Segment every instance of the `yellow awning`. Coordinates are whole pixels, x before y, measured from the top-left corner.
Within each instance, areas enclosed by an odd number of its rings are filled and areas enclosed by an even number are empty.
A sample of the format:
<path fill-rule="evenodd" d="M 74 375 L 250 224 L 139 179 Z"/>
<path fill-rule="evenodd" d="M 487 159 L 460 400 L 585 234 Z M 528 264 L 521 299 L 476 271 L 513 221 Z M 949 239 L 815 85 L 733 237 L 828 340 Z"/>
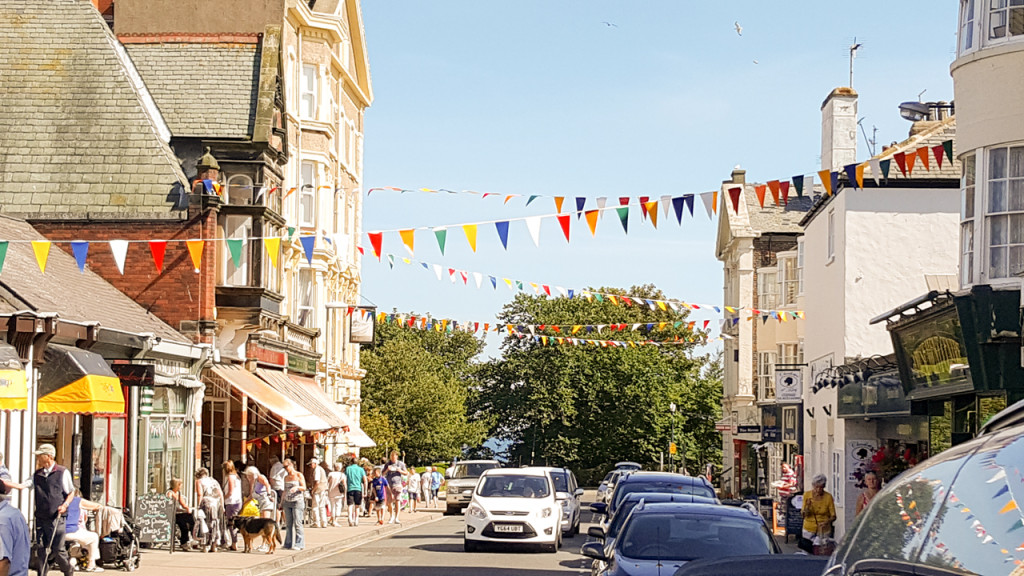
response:
<path fill-rule="evenodd" d="M 27 410 L 27 382 L 25 370 L 15 369 L 11 370 L 5 369 L 0 371 L 0 410 Z"/>
<path fill-rule="evenodd" d="M 120 381 L 117 377 L 88 374 L 38 399 L 37 406 L 38 413 L 71 413 L 80 414 L 125 413 L 125 404 Z"/>

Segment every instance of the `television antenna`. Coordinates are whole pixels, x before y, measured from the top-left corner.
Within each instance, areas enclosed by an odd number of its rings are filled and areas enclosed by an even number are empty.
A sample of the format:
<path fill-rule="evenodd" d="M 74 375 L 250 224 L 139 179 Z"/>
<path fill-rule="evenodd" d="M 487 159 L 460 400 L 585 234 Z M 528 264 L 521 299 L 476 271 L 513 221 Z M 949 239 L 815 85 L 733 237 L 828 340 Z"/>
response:
<path fill-rule="evenodd" d="M 853 86 L 854 68 L 854 61 L 856 57 L 857 52 L 863 45 L 862 43 L 858 43 L 856 37 L 854 37 L 853 42 L 849 48 L 849 86 L 852 90 Z"/>

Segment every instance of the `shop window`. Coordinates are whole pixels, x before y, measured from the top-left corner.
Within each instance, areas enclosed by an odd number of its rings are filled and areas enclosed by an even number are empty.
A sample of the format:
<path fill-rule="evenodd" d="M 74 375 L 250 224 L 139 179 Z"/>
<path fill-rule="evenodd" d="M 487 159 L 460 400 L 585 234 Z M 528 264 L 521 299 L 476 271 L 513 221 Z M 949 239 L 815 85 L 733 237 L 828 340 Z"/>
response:
<path fill-rule="evenodd" d="M 762 310 L 772 310 L 778 307 L 778 292 L 779 288 L 777 280 L 778 275 L 775 269 L 766 268 L 758 271 L 758 307 Z"/>
<path fill-rule="evenodd" d="M 961 227 L 960 232 L 961 254 L 960 262 L 961 286 L 971 285 L 974 281 L 974 239 L 976 159 L 974 155 L 964 157 L 963 161 Z"/>
<path fill-rule="evenodd" d="M 299 198 L 299 222 L 302 227 L 316 227 L 316 208 L 317 184 L 317 167 L 316 163 L 304 161 L 301 165 L 301 180 Z"/>
<path fill-rule="evenodd" d="M 1024 146 L 991 149 L 988 153 L 986 229 L 988 244 L 988 275 L 990 279 L 1009 278 L 1024 270 Z"/>
<path fill-rule="evenodd" d="M 146 487 L 150 493 L 165 493 L 170 487 L 171 478 L 182 478 L 186 487 L 192 483 L 185 477 L 186 435 L 184 418 L 169 416 L 154 416 L 144 420 L 148 432 L 145 436 L 146 442 L 146 451 L 149 467 L 146 472 Z"/>
<path fill-rule="evenodd" d="M 89 494 L 92 500 L 109 506 L 124 507 L 126 423 L 124 418 L 105 417 L 93 416 L 91 468 L 92 472 Z"/>

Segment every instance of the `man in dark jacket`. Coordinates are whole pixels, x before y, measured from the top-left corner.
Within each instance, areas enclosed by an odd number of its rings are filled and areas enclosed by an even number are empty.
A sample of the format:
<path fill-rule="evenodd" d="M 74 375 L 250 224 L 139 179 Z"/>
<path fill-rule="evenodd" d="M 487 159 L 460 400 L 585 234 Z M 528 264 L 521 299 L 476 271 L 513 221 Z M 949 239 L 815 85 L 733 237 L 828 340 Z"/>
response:
<path fill-rule="evenodd" d="M 37 468 L 30 483 L 34 491 L 35 505 L 34 516 L 35 520 L 36 540 L 39 545 L 38 554 L 39 569 L 38 576 L 45 576 L 50 562 L 56 562 L 64 576 L 73 576 L 73 570 L 66 554 L 64 545 L 66 512 L 75 494 L 72 478 L 69 471 L 55 462 L 56 451 L 52 444 L 42 444 L 34 453 L 37 457 Z"/>

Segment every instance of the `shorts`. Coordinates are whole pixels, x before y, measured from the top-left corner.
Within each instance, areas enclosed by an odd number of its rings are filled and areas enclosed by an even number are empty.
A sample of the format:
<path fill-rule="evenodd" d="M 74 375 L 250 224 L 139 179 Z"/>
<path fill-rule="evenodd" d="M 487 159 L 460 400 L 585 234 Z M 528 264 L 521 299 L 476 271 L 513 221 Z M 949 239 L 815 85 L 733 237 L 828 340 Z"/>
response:
<path fill-rule="evenodd" d="M 388 496 L 393 499 L 399 500 L 404 490 L 400 487 L 396 487 L 390 486 L 388 488 Z"/>
<path fill-rule="evenodd" d="M 373 509 L 376 510 L 382 510 L 386 508 L 386 502 L 383 500 L 375 500 L 373 503 Z"/>
<path fill-rule="evenodd" d="M 362 502 L 363 496 L 361 491 L 348 491 L 346 495 L 346 501 L 348 505 L 361 506 Z"/>
<path fill-rule="evenodd" d="M 419 501 L 420 499 L 420 495 L 418 491 L 410 491 L 409 494 L 409 499 L 413 501 Z"/>

